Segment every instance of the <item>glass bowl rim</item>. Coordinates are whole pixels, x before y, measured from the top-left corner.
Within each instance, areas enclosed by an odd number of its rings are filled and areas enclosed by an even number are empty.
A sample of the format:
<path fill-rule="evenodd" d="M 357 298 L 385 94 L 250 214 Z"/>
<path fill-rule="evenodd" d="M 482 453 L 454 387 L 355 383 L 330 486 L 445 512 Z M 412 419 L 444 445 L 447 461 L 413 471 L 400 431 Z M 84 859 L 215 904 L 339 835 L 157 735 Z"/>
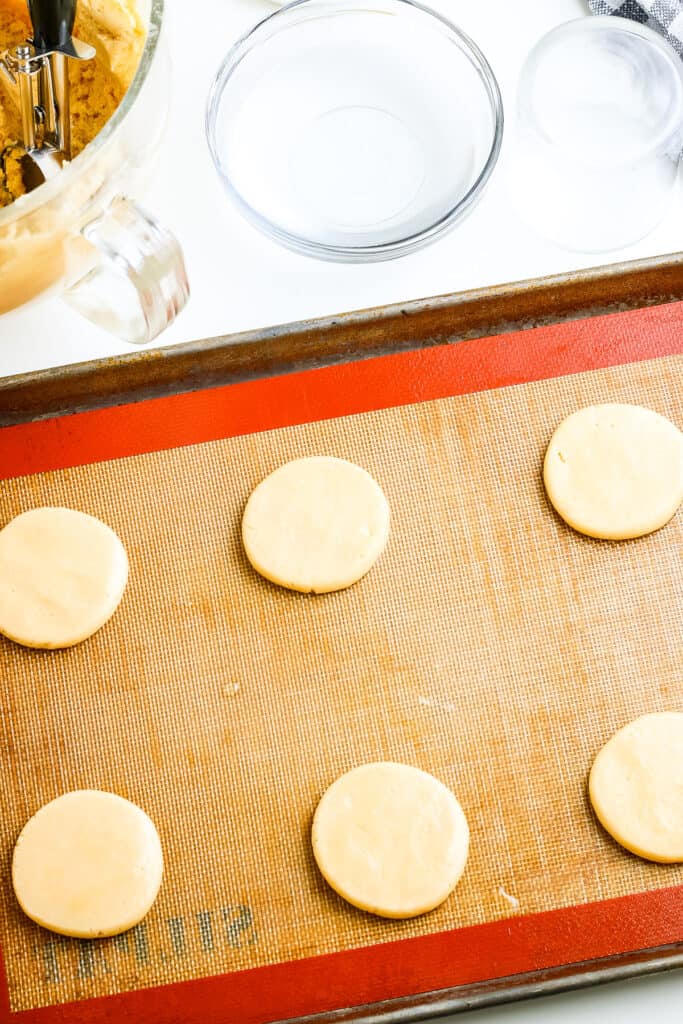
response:
<path fill-rule="evenodd" d="M 225 190 L 242 215 L 265 235 L 294 251 L 328 261 L 369 262 L 407 254 L 425 246 L 451 229 L 473 205 L 482 193 L 498 160 L 502 144 L 504 121 L 503 101 L 499 85 L 490 63 L 470 36 L 449 19 L 417 0 L 380 0 L 384 5 L 415 9 L 438 23 L 441 31 L 456 38 L 461 50 L 474 67 L 481 81 L 488 99 L 493 123 L 491 144 L 486 158 L 474 181 L 465 194 L 433 223 L 412 234 L 384 242 L 359 245 L 336 245 L 319 242 L 286 230 L 267 218 L 245 200 L 223 168 L 216 140 L 217 116 L 224 92 L 232 75 L 247 54 L 258 46 L 265 26 L 282 21 L 279 31 L 285 28 L 291 14 L 299 8 L 321 4 L 321 0 L 295 0 L 264 17 L 231 46 L 215 74 L 206 103 L 205 128 L 207 142 L 215 168 Z M 373 13 L 374 3 L 361 0 L 341 0 L 349 5 L 356 3 L 360 13 Z M 317 17 L 326 17 L 333 13 L 334 4 L 330 4 L 330 14 L 323 12 Z"/>

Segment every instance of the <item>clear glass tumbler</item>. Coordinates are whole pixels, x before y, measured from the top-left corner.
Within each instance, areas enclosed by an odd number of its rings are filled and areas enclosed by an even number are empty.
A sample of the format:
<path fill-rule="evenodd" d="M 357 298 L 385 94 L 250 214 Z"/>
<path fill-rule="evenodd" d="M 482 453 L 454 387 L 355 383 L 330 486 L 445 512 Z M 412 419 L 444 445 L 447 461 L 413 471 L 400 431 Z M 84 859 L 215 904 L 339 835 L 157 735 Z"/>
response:
<path fill-rule="evenodd" d="M 651 30 L 628 19 L 608 16 L 579 19 L 560 26 L 543 37 L 530 53 L 521 72 L 517 100 L 516 121 L 507 160 L 509 198 L 523 219 L 539 234 L 568 249 L 595 253 L 623 248 L 648 234 L 661 221 L 670 205 L 683 141 L 683 63 L 668 43 Z"/>

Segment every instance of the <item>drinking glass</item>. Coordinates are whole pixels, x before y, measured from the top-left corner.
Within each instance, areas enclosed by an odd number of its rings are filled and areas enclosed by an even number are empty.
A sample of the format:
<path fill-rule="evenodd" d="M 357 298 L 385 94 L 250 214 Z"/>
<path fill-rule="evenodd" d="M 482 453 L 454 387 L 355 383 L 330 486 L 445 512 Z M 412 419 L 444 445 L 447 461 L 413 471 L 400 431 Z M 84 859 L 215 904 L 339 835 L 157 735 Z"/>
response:
<path fill-rule="evenodd" d="M 568 249 L 591 253 L 623 248 L 648 234 L 662 219 L 670 207 L 683 139 L 683 62 L 665 40 L 646 27 L 621 17 L 589 17 L 563 24 L 545 35 L 529 54 L 519 80 L 515 126 L 508 161 L 509 198 L 523 219 L 540 235 Z"/>

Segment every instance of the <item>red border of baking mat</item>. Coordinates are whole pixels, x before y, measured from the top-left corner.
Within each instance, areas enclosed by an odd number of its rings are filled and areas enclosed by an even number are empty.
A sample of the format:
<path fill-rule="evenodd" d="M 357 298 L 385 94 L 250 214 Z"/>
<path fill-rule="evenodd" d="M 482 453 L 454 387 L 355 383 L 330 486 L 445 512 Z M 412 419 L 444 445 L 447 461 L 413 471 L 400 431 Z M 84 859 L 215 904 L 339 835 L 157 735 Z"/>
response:
<path fill-rule="evenodd" d="M 24 424 L 0 430 L 0 479 L 341 416 L 683 353 L 683 302 L 406 353 Z M 519 974 L 683 941 L 683 886 L 679 886 L 316 957 L 40 1009 L 10 1013 L 5 973 L 0 971 L 0 1020 L 36 1024 L 113 1024 L 128 1020 L 154 1024 L 255 1024 Z"/>

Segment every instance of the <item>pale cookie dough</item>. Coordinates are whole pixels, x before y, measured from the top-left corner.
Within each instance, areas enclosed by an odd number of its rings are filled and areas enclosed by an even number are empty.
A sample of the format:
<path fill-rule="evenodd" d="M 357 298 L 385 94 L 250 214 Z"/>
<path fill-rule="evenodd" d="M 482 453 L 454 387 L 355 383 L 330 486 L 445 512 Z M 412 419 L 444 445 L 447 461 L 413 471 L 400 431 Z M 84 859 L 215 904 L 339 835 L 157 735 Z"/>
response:
<path fill-rule="evenodd" d="M 128 577 L 128 558 L 117 535 L 100 520 L 81 512 L 65 508 L 42 507 L 17 515 L 0 533 L 0 632 L 19 644 L 37 648 L 59 648 L 71 646 L 91 636 L 112 616 L 122 597 Z"/>
<path fill-rule="evenodd" d="M 93 790 L 81 790 L 67 793 L 44 806 L 29 820 L 17 840 L 12 861 L 12 880 L 17 899 L 23 911 L 41 926 L 64 935 L 85 938 L 93 938 L 118 934 L 134 926 L 146 915 L 155 900 L 162 879 L 163 861 L 160 840 L 153 822 L 138 806 L 115 794 Z"/>
<path fill-rule="evenodd" d="M 664 863 L 683 862 L 683 713 L 665 712 L 646 715 L 635 720 L 616 733 L 598 753 L 590 773 L 589 786 L 590 799 L 598 819 L 614 839 L 628 850 L 646 859 Z"/>
<path fill-rule="evenodd" d="M 675 425 L 654 411 L 629 404 L 605 404 L 583 408 L 563 421 L 553 435 L 546 453 L 543 472 L 546 490 L 550 501 L 560 516 L 575 530 L 596 538 L 616 540 L 639 537 L 657 530 L 670 520 L 683 500 L 683 436 Z"/>
<path fill-rule="evenodd" d="M 380 487 L 364 469 L 343 459 L 321 456 L 300 459 L 287 463 L 272 473 L 256 487 L 246 506 L 242 523 L 242 535 L 246 555 L 257 572 L 278 585 L 301 592 L 325 593 L 349 587 L 367 573 L 382 553 L 388 539 L 390 515 L 387 501 Z"/>
<path fill-rule="evenodd" d="M 324 794 L 314 815 L 312 835 L 314 857 L 324 878 L 339 895 L 358 908 L 387 918 L 409 918 L 432 910 L 446 899 L 462 875 L 468 855 L 469 828 L 461 806 L 450 790 L 430 774 L 405 764 L 378 762 L 363 765 L 340 777 Z"/>

